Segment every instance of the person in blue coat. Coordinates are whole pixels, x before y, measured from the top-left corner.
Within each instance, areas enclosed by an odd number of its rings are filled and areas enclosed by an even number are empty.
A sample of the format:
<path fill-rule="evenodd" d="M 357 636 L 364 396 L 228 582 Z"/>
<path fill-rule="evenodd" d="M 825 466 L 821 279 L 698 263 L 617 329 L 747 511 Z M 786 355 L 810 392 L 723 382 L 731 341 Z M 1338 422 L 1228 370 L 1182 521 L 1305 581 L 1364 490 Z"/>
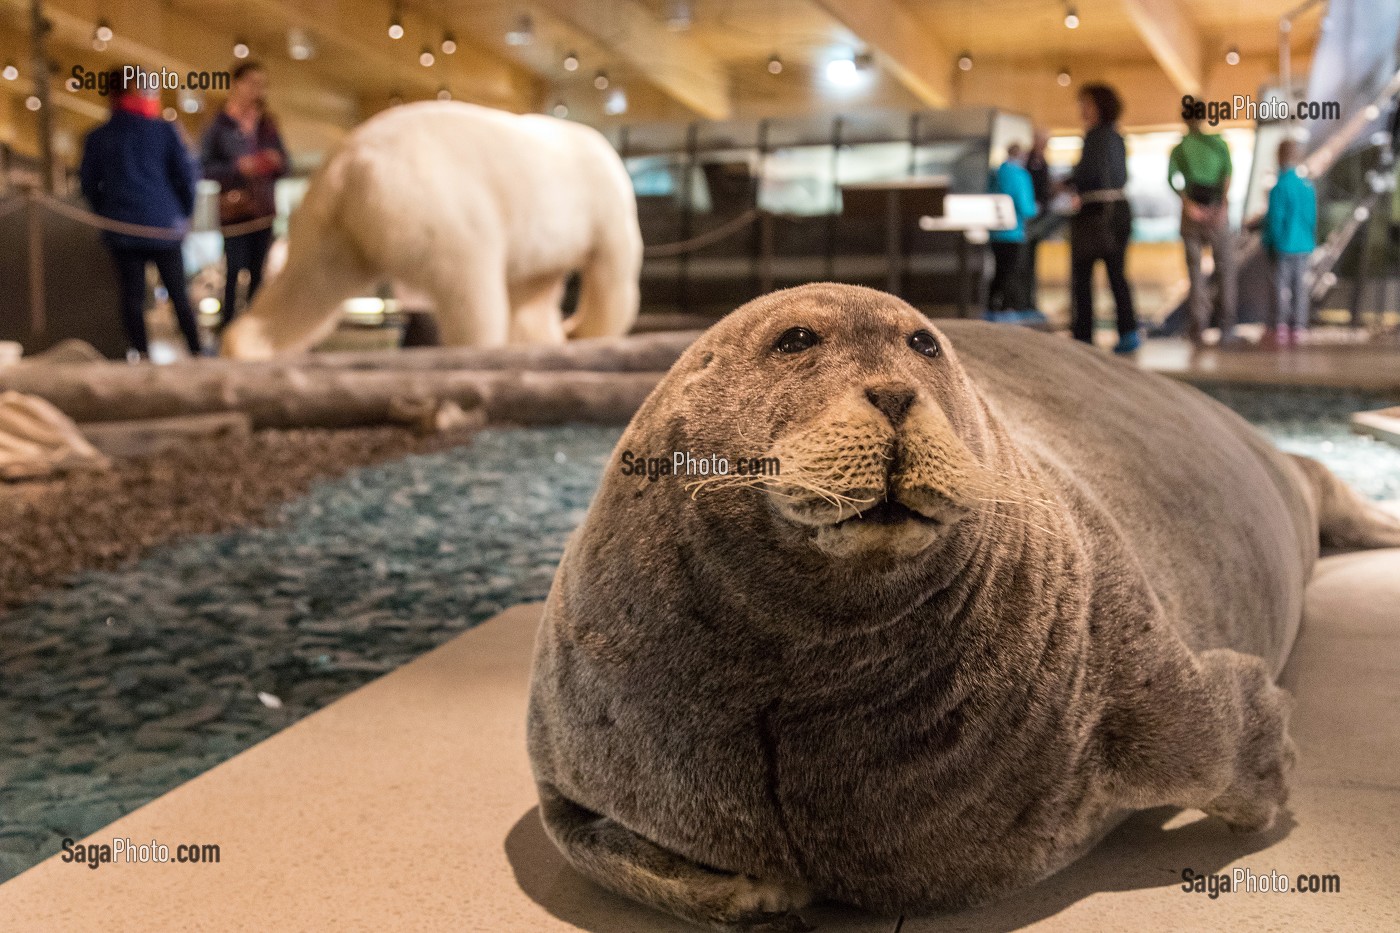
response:
<path fill-rule="evenodd" d="M 1031 290 L 1027 281 L 1028 262 L 1026 256 L 1026 223 L 1038 214 L 1032 176 L 1022 164 L 1022 150 L 1020 144 L 1014 143 L 1008 147 L 1006 159 L 992 176 L 992 192 L 1009 195 L 1015 209 L 1016 225 L 1011 229 L 990 231 L 989 236 L 995 267 L 989 294 L 989 311 L 993 313 L 1029 310 Z"/>
<path fill-rule="evenodd" d="M 95 212 L 106 219 L 172 231 L 168 237 L 140 236 L 117 232 L 104 232 L 103 237 L 113 257 L 120 283 L 122 320 L 132 350 L 144 357 L 150 353 L 145 322 L 146 265 L 154 262 L 170 299 L 179 326 L 191 355 L 200 355 L 201 347 L 197 323 L 188 296 L 181 242 L 194 209 L 196 176 L 192 160 L 174 126 L 162 119 L 158 92 L 126 85 L 122 69 L 114 69 L 108 76 L 111 118 L 86 137 L 80 171 L 81 191 Z"/>
<path fill-rule="evenodd" d="M 1275 325 L 1265 333 L 1266 346 L 1296 345 L 1306 333 L 1310 318 L 1310 299 L 1305 277 L 1316 242 L 1317 211 L 1315 190 L 1311 182 L 1298 174 L 1297 167 L 1297 146 L 1292 140 L 1284 140 L 1278 148 L 1279 175 L 1270 193 L 1262 233 L 1263 243 L 1274 258 L 1277 307 Z"/>

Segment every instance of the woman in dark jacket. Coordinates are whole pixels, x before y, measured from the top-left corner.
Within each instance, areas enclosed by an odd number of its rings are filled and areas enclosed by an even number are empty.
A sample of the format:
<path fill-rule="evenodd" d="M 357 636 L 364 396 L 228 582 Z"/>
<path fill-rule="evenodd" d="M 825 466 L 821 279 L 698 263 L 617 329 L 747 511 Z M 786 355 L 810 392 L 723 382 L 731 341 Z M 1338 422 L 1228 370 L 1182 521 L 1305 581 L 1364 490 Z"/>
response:
<path fill-rule="evenodd" d="M 203 175 L 220 183 L 220 223 L 226 226 L 261 220 L 269 221 L 266 227 L 225 238 L 226 280 L 221 329 L 227 326 L 237 314 L 238 281 L 242 271 L 247 270 L 250 276 L 246 299 L 251 302 L 261 282 L 263 267 L 273 239 L 270 221 L 276 214 L 274 191 L 276 180 L 287 173 L 289 159 L 274 120 L 266 111 L 267 73 L 260 64 L 248 61 L 235 69 L 229 99 L 206 131 L 202 147 Z"/>
<path fill-rule="evenodd" d="M 190 155 L 173 125 L 162 119 L 158 92 L 126 87 L 120 68 L 108 74 L 112 113 L 109 121 L 91 132 L 85 142 L 80 171 L 81 190 L 95 212 L 113 221 L 172 230 L 170 238 L 151 238 L 107 231 L 102 235 L 115 260 L 121 291 L 121 315 L 131 348 L 144 357 L 149 351 L 144 314 L 146 291 L 146 264 L 153 261 L 170 298 L 178 324 L 191 354 L 198 355 L 201 349 L 196 320 L 188 296 L 181 242 L 194 208 L 196 176 Z"/>
<path fill-rule="evenodd" d="M 1102 84 L 1086 85 L 1079 93 L 1080 114 L 1086 130 L 1081 156 L 1068 182 L 1076 192 L 1079 208 L 1070 225 L 1072 328 L 1074 338 L 1092 344 L 1094 325 L 1093 298 L 1093 266 L 1103 260 L 1115 302 L 1119 339 L 1114 352 L 1129 353 L 1139 349 L 1140 339 L 1132 295 L 1125 273 L 1126 250 L 1131 231 L 1131 213 L 1124 191 L 1127 179 L 1125 142 L 1115 126 L 1123 106 L 1115 90 Z"/>

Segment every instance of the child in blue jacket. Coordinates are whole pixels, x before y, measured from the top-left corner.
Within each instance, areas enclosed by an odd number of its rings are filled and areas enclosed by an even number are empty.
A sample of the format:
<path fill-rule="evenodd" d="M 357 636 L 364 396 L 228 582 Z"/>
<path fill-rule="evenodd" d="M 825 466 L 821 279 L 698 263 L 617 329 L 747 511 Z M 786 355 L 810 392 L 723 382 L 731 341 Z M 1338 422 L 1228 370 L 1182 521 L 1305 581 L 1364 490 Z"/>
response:
<path fill-rule="evenodd" d="M 1297 172 L 1297 144 L 1290 140 L 1280 143 L 1278 154 L 1279 172 L 1277 181 L 1270 194 L 1262 232 L 1263 243 L 1274 257 L 1276 266 L 1277 312 L 1275 323 L 1265 334 L 1266 346 L 1295 346 L 1306 333 L 1310 317 L 1310 296 L 1305 281 L 1311 255 L 1316 246 L 1316 198 L 1313 184 Z"/>

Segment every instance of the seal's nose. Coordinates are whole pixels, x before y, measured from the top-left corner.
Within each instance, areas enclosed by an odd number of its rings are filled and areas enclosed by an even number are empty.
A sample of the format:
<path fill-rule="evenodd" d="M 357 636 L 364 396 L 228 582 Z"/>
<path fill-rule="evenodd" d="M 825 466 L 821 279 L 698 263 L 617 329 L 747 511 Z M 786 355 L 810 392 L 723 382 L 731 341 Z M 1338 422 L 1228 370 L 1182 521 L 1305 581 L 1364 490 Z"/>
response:
<path fill-rule="evenodd" d="M 903 386 L 878 386 L 866 388 L 865 395 L 872 405 L 884 414 L 894 427 L 899 427 L 906 416 L 915 398 L 915 391 L 911 388 Z"/>

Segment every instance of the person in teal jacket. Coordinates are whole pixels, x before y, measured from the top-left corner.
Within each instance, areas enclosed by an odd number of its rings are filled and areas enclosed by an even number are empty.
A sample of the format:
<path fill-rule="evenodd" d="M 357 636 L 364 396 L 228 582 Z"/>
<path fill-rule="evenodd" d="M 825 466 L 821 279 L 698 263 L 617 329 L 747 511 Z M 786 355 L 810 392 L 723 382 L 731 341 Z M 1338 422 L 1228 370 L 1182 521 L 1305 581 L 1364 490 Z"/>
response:
<path fill-rule="evenodd" d="M 1292 140 L 1286 140 L 1280 144 L 1278 152 L 1279 174 L 1275 185 L 1270 193 L 1262 233 L 1263 244 L 1274 257 L 1277 307 L 1274 325 L 1265 334 L 1265 344 L 1276 346 L 1296 345 L 1306 333 L 1310 317 L 1310 295 L 1304 281 L 1311 255 L 1316 246 L 1316 198 L 1313 184 L 1297 172 L 1297 146 Z"/>
<path fill-rule="evenodd" d="M 1029 264 L 1026 260 L 1026 223 L 1038 214 L 1031 174 L 1022 164 L 1022 147 L 1014 142 L 1008 147 L 1006 159 L 992 176 L 991 192 L 1009 195 L 1015 208 L 1016 226 L 1010 229 L 990 231 L 989 236 L 995 267 L 989 294 L 989 312 L 1029 311 L 1031 289 L 1027 280 Z"/>

